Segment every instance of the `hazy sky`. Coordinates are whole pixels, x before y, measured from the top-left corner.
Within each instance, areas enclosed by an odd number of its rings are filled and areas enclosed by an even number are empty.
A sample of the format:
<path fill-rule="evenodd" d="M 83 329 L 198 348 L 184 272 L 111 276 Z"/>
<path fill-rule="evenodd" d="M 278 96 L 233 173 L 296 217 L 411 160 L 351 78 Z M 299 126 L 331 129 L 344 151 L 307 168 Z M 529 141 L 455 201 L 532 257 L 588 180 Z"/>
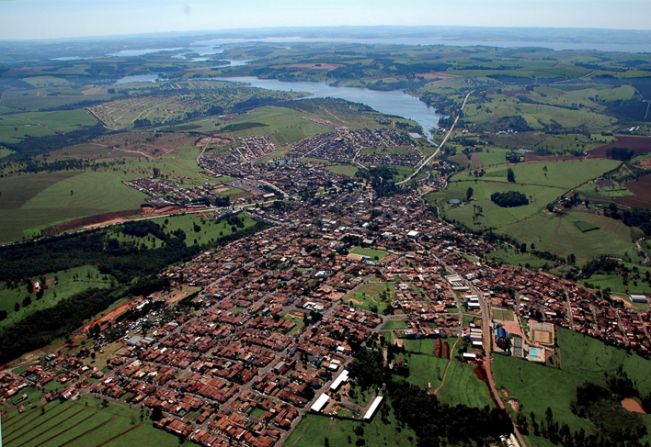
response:
<path fill-rule="evenodd" d="M 610 28 L 629 29 L 651 29 L 651 0 L 375 0 L 110 0 L 0 0 L 0 39 L 44 38 L 128 34 L 152 32 L 287 26 L 388 25 L 434 25 Z"/>

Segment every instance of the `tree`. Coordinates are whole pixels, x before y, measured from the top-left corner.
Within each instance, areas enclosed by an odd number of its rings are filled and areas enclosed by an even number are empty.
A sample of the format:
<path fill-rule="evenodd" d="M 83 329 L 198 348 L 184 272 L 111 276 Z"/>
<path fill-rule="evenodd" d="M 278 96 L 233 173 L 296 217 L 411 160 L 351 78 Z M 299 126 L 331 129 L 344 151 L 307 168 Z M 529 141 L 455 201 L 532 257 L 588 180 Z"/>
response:
<path fill-rule="evenodd" d="M 472 199 L 474 192 L 473 188 L 469 186 L 466 192 L 466 201 L 468 202 Z"/>
<path fill-rule="evenodd" d="M 160 406 L 155 406 L 152 411 L 151 416 L 151 420 L 156 421 L 162 420 L 163 414 L 162 410 Z"/>
<path fill-rule="evenodd" d="M 508 182 L 513 183 L 517 182 L 516 181 L 514 171 L 513 172 L 512 168 L 508 168 L 507 173 L 507 178 Z"/>

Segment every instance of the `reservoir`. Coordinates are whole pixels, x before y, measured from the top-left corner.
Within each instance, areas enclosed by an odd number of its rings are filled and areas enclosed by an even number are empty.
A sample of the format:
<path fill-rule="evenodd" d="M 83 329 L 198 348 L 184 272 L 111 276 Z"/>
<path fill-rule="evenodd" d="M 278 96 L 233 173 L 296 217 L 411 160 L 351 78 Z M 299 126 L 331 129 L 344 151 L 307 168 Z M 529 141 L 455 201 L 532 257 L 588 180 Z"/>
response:
<path fill-rule="evenodd" d="M 432 140 L 431 129 L 437 129 L 440 116 L 436 111 L 417 98 L 398 90 L 390 91 L 378 91 L 364 88 L 331 86 L 323 82 L 313 82 L 303 81 L 291 82 L 272 79 L 262 79 L 246 76 L 248 77 L 238 77 L 218 78 L 222 80 L 245 83 L 255 87 L 272 90 L 300 92 L 310 93 L 312 98 L 324 98 L 328 97 L 341 99 L 366 105 L 381 113 L 411 119 L 419 124 L 428 140 Z"/>

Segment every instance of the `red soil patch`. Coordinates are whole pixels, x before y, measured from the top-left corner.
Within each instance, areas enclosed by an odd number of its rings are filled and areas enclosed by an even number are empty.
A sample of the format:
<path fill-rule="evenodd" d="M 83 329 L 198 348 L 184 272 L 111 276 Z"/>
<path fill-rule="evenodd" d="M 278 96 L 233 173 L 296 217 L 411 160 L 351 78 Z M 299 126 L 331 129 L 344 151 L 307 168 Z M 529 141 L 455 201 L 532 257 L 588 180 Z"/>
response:
<path fill-rule="evenodd" d="M 651 159 L 645 159 L 647 160 L 643 160 L 640 162 L 640 166 L 645 167 L 651 167 Z"/>
<path fill-rule="evenodd" d="M 446 360 L 449 360 L 450 358 L 450 346 L 447 341 L 443 345 L 443 355 Z"/>
<path fill-rule="evenodd" d="M 642 414 L 647 414 L 640 404 L 639 402 L 638 402 L 634 399 L 630 398 L 626 398 L 621 401 L 621 403 L 622 407 L 628 411 L 628 412 Z"/>
<path fill-rule="evenodd" d="M 122 304 L 107 312 L 103 314 L 97 318 L 89 322 L 81 328 L 82 333 L 87 333 L 90 329 L 92 327 L 96 324 L 100 327 L 101 331 L 114 322 L 121 316 L 125 314 L 136 307 L 142 300 L 132 300 Z"/>
<path fill-rule="evenodd" d="M 589 152 L 587 158 L 607 158 L 608 150 L 614 148 L 623 148 L 632 150 L 635 156 L 651 152 L 651 138 L 647 137 L 627 136 L 618 136 L 616 141 L 597 147 Z"/>
<path fill-rule="evenodd" d="M 546 156 L 532 155 L 528 155 L 524 158 L 526 162 L 544 162 L 567 161 L 575 161 L 582 160 L 585 158 L 583 157 L 565 155 L 567 156 Z"/>
<path fill-rule="evenodd" d="M 131 210 L 127 210 L 102 214 L 76 219 L 66 223 L 49 227 L 42 231 L 44 235 L 51 235 L 83 227 L 93 227 L 111 222 L 116 220 L 120 220 L 127 216 L 139 215 L 142 213 L 140 209 Z"/>
<path fill-rule="evenodd" d="M 334 69 L 338 68 L 342 66 L 341 64 L 323 63 L 314 63 L 310 64 L 306 63 L 304 64 L 295 64 L 287 65 L 287 67 L 307 70 L 318 71 L 330 71 Z"/>
<path fill-rule="evenodd" d="M 202 137 L 196 140 L 194 144 L 195 147 L 203 147 L 208 144 L 224 145 L 232 143 L 233 139 L 232 138 L 218 135 L 214 135 L 206 137 Z"/>
<path fill-rule="evenodd" d="M 629 207 L 646 208 L 651 208 L 651 174 L 648 174 L 626 184 L 627 188 L 635 195 L 626 197 L 619 198 L 617 202 L 622 205 Z"/>

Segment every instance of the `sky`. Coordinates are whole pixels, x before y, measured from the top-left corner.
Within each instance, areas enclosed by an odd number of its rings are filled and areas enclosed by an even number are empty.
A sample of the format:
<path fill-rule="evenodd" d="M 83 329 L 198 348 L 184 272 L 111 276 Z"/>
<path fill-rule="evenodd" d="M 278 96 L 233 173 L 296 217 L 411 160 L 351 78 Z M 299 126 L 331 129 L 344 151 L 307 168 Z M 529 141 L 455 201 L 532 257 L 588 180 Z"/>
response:
<path fill-rule="evenodd" d="M 373 0 L 43 0 L 0 0 L 0 39 L 21 39 L 100 36 L 176 31 L 208 31 L 226 29 L 268 27 L 366 25 L 406 25 L 581 28 L 651 29 L 651 0 Z"/>

